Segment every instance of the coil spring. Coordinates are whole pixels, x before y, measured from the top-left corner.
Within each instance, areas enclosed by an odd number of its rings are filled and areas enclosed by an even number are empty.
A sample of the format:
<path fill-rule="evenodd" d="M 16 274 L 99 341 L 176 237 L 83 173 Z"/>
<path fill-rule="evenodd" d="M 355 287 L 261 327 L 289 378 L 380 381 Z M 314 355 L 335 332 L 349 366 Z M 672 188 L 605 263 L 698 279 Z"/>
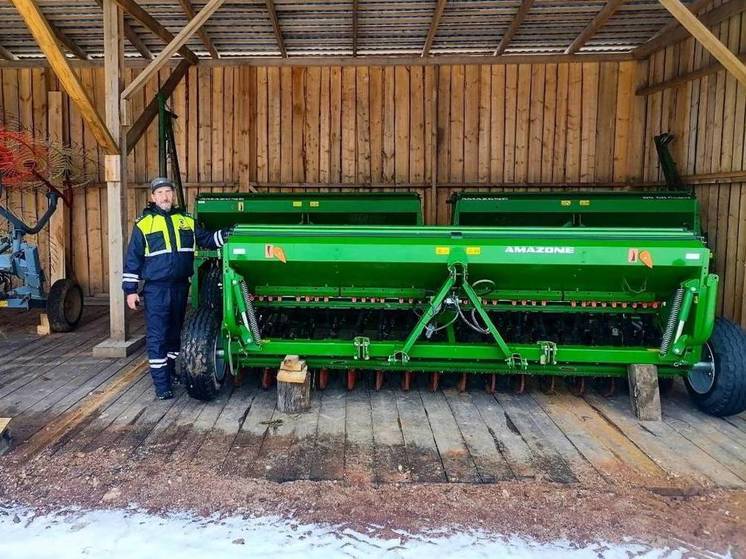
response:
<path fill-rule="evenodd" d="M 665 355 L 669 350 L 678 321 L 679 314 L 683 299 L 684 291 L 683 287 L 676 290 L 672 303 L 670 312 L 665 330 L 663 334 L 660 349 L 660 354 Z"/>
<path fill-rule="evenodd" d="M 258 323 L 253 305 L 246 282 L 242 280 L 240 283 L 240 288 L 243 296 L 247 311 L 246 312 L 249 324 L 249 328 L 256 344 L 261 343 L 261 336 Z"/>

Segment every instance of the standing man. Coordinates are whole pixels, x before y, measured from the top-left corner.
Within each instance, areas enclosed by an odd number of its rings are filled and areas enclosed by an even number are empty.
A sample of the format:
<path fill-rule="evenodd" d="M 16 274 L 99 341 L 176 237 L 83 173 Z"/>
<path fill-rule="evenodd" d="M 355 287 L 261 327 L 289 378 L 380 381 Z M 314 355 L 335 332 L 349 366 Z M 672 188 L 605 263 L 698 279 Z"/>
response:
<path fill-rule="evenodd" d="M 140 280 L 144 281 L 143 293 L 145 298 L 146 339 L 150 370 L 157 397 L 162 400 L 173 398 L 172 379 L 180 346 L 180 335 L 186 309 L 190 278 L 193 272 L 195 240 L 201 248 L 214 249 L 222 247 L 227 237 L 227 230 L 212 232 L 202 229 L 191 216 L 179 208 L 174 208 L 174 192 L 172 180 L 160 177 L 153 180 L 150 185 L 151 201 L 135 224 L 130 240 L 125 260 L 123 276 L 123 288 L 129 308 L 136 310 L 141 300 L 137 292 Z"/>

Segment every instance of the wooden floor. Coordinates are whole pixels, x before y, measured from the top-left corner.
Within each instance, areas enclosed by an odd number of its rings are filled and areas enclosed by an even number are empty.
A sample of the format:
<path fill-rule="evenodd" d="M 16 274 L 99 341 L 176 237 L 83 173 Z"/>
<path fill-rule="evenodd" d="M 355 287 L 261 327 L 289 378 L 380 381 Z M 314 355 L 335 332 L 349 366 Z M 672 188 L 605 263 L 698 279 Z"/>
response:
<path fill-rule="evenodd" d="M 663 402 L 664 421 L 640 423 L 632 416 L 626 392 L 607 399 L 592 390 L 580 399 L 562 389 L 550 396 L 533 387 L 520 396 L 504 388 L 493 396 L 485 393 L 475 378 L 468 393 L 459 393 L 445 381 L 445 389 L 432 394 L 419 382 L 408 392 L 399 391 L 397 377 L 390 377 L 382 391 L 372 391 L 370 379 L 363 379 L 352 393 L 342 389 L 340 377 L 324 392 L 314 392 L 312 411 L 301 415 L 284 415 L 275 409 L 275 392 L 260 390 L 257 377 L 249 375 L 241 386 L 227 388 L 215 402 L 205 403 L 190 399 L 181 386 L 177 387 L 175 400 L 155 401 L 150 380 L 143 369 L 122 391 L 49 443 L 54 453 L 82 453 L 113 447 L 139 460 L 193 460 L 231 475 L 266 478 L 281 481 L 299 479 L 392 482 L 455 482 L 480 483 L 531 478 L 563 483 L 623 483 L 655 488 L 678 486 L 746 487 L 746 414 L 720 420 L 695 411 L 680 385 Z M 92 358 L 92 347 L 107 336 L 108 320 L 105 307 L 89 307 L 76 333 L 36 336 L 37 313 L 0 312 L 0 416 L 11 416 L 16 455 L 48 425 L 76 412 L 85 402 L 102 394 L 116 379 L 144 361 L 143 353 L 122 360 Z M 142 323 L 135 321 L 135 328 L 142 333 Z"/>

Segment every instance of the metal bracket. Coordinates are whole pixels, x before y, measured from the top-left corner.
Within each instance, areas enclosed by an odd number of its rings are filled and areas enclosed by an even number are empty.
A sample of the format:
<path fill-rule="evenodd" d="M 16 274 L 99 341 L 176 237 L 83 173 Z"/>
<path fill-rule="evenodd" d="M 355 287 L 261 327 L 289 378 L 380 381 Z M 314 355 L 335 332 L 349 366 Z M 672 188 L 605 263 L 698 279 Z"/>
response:
<path fill-rule="evenodd" d="M 540 347 L 541 353 L 539 359 L 539 363 L 542 365 L 549 365 L 547 364 L 555 365 L 557 362 L 556 358 L 557 350 L 557 344 L 553 342 L 549 341 L 538 341 L 537 343 Z"/>
<path fill-rule="evenodd" d="M 513 353 L 506 359 L 506 363 L 509 368 L 513 369 L 528 370 L 528 363 L 527 359 L 523 358 L 519 353 Z"/>
<path fill-rule="evenodd" d="M 353 343 L 356 349 L 356 354 L 354 358 L 360 360 L 370 360 L 369 351 L 370 339 L 367 337 L 354 337 Z"/>

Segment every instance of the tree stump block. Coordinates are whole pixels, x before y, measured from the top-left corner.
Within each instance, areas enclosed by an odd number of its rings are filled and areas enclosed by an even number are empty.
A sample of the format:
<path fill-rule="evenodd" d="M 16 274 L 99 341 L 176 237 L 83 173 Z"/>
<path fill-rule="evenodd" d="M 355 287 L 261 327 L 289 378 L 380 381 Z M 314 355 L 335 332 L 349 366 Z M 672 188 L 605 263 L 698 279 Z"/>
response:
<path fill-rule="evenodd" d="M 311 406 L 310 387 L 310 378 L 305 361 L 294 355 L 288 355 L 283 361 L 277 375 L 277 404 L 278 410 L 284 413 L 298 413 L 309 410 Z"/>
<path fill-rule="evenodd" d="M 637 418 L 642 421 L 661 421 L 661 407 L 657 369 L 656 365 L 628 365 L 628 378 L 630 399 L 633 410 Z"/>

